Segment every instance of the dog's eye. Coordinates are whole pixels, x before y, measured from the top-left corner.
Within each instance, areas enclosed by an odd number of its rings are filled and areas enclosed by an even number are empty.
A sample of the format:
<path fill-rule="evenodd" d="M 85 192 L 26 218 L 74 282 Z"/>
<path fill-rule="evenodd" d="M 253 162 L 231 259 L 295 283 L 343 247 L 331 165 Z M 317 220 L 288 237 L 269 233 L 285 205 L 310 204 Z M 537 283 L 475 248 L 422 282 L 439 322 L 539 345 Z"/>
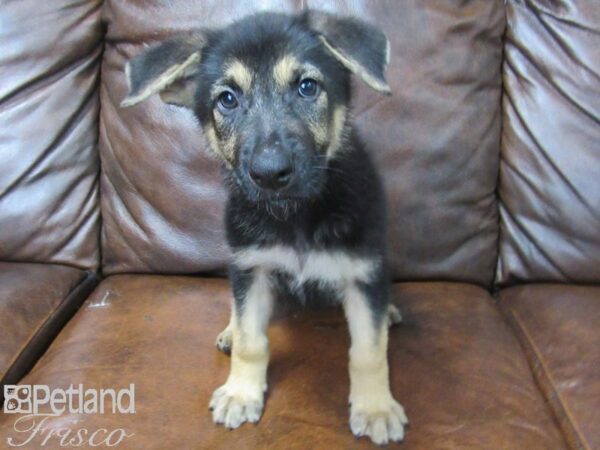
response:
<path fill-rule="evenodd" d="M 319 86 L 316 80 L 308 78 L 306 78 L 301 80 L 298 86 L 298 92 L 301 97 L 308 98 L 314 98 L 318 94 L 318 90 Z"/>
<path fill-rule="evenodd" d="M 218 100 L 218 104 L 221 110 L 228 111 L 235 109 L 238 105 L 238 101 L 234 93 L 230 91 L 225 91 L 219 95 Z"/>

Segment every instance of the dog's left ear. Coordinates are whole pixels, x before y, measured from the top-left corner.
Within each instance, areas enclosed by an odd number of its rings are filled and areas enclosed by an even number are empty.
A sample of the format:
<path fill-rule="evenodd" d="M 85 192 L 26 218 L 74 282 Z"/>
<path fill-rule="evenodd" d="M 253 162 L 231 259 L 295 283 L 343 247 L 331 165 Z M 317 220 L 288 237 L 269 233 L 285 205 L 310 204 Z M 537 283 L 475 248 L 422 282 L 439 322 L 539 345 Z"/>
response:
<path fill-rule="evenodd" d="M 328 13 L 317 11 L 307 11 L 306 15 L 309 26 L 313 31 L 317 32 L 326 49 L 348 69 L 357 75 L 365 82 L 374 89 L 385 94 L 390 94 L 391 90 L 385 78 L 385 72 L 389 62 L 390 48 L 389 42 L 384 33 L 375 27 L 359 19 L 348 17 L 338 17 Z"/>

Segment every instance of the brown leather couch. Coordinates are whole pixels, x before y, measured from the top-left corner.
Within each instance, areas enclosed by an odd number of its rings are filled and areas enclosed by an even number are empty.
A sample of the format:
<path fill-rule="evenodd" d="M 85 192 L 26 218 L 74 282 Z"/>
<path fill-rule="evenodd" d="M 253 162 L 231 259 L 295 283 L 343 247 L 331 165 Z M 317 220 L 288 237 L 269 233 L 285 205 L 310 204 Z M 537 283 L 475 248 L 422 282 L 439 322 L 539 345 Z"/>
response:
<path fill-rule="evenodd" d="M 338 310 L 298 312 L 276 320 L 270 330 L 272 354 L 266 410 L 258 426 L 246 425 L 233 433 L 213 425 L 207 407 L 211 392 L 225 380 L 229 362 L 212 344 L 226 323 L 231 295 L 223 272 L 228 258 L 221 218 L 226 193 L 220 183 L 219 163 L 211 156 L 192 114 L 153 99 L 127 111 L 118 107 L 125 94 L 124 62 L 142 48 L 184 29 L 222 24 L 259 8 L 295 11 L 311 6 L 359 16 L 379 24 L 391 39 L 392 57 L 388 75 L 393 95 L 383 98 L 356 83 L 354 117 L 381 170 L 388 190 L 394 302 L 403 310 L 406 322 L 389 333 L 392 389 L 412 421 L 401 449 L 600 449 L 600 3 L 596 0 L 293 1 L 159 0 L 4 0 L 0 2 L 0 261 L 0 379 L 6 384 L 119 388 L 135 384 L 135 414 L 63 414 L 44 421 L 45 431 L 20 448 L 59 448 L 64 429 L 125 429 L 129 435 L 117 449 L 330 449 L 373 448 L 366 439 L 354 440 L 348 428 L 347 331 Z M 23 442 L 30 433 L 15 430 L 16 414 L 0 413 L 0 448 Z"/>

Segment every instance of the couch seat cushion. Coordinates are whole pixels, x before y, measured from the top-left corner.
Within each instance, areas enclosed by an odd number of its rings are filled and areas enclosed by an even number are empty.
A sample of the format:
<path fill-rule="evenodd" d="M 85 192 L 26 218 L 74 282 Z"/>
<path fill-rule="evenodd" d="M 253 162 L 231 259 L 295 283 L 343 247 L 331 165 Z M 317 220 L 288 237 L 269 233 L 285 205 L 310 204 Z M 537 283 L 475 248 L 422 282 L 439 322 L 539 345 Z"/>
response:
<path fill-rule="evenodd" d="M 92 276 L 81 270 L 59 265 L 0 262 L 0 382 L 8 384 L 17 382 L 33 365 L 74 310 L 77 301 L 81 303 L 90 292 Z"/>
<path fill-rule="evenodd" d="M 501 304 L 523 345 L 539 383 L 553 408 L 572 447 L 586 449 L 600 449 L 600 286 L 546 285 L 520 286 L 501 291 L 500 296 Z"/>
<path fill-rule="evenodd" d="M 67 326 L 23 383 L 65 388 L 82 383 L 87 388 L 125 388 L 135 383 L 135 414 L 67 414 L 47 419 L 45 428 L 123 429 L 131 436 L 122 443 L 123 448 L 164 449 L 321 449 L 374 448 L 366 439 L 354 440 L 348 426 L 348 397 L 347 350 L 349 339 L 342 313 L 338 309 L 294 314 L 274 322 L 270 330 L 272 360 L 269 371 L 269 388 L 265 412 L 258 426 L 246 425 L 234 432 L 213 425 L 207 405 L 212 392 L 226 379 L 230 358 L 215 349 L 213 340 L 227 323 L 230 293 L 226 280 L 185 277 L 119 275 L 105 279 Z M 502 448 L 553 449 L 564 448 L 562 435 L 536 386 L 521 349 L 487 292 L 472 285 L 441 283 L 398 284 L 394 288 L 395 301 L 403 311 L 406 322 L 390 332 L 390 354 L 393 391 L 406 408 L 411 422 L 403 448 Z M 16 415 L 6 414 L 0 418 L 0 438 L 22 442 L 24 437 L 13 430 Z M 38 448 L 38 439 L 20 448 Z"/>

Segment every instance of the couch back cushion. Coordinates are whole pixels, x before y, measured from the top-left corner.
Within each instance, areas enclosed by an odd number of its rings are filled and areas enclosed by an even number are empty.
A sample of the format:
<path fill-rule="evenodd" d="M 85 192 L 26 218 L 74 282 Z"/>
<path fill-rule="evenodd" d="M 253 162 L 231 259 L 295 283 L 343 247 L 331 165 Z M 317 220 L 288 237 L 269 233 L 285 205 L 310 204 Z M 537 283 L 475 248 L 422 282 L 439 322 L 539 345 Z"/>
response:
<path fill-rule="evenodd" d="M 99 265 L 99 192 L 98 185 L 99 163 L 97 148 L 99 102 L 98 97 L 99 71 L 102 51 L 101 0 L 56 0 L 50 1 L 22 0 L 2 3 L 0 10 L 0 260 L 57 263 L 92 269 Z"/>
<path fill-rule="evenodd" d="M 526 1 L 509 0 L 507 7 L 508 25 L 503 73 L 504 80 L 502 154 L 500 183 L 501 215 L 500 257 L 497 272 L 497 281 L 504 285 L 524 281 L 600 282 L 600 3 L 596 0 L 578 0 L 570 2 Z"/>
<path fill-rule="evenodd" d="M 220 271 L 229 258 L 221 220 L 226 193 L 220 182 L 219 163 L 210 155 L 200 129 L 190 111 L 162 104 L 158 96 L 130 109 L 118 108 L 127 91 L 123 68 L 126 61 L 144 48 L 174 33 L 196 27 L 222 25 L 260 8 L 296 12 L 302 5 L 357 16 L 378 24 L 391 40 L 391 64 L 387 72 L 393 95 L 384 98 L 356 81 L 353 109 L 357 126 L 381 170 L 387 188 L 390 213 L 389 232 L 393 273 L 396 279 L 454 279 L 489 284 L 493 279 L 496 257 L 497 231 L 497 207 L 495 195 L 499 155 L 502 35 L 505 21 L 503 3 L 498 1 L 399 2 L 395 0 L 361 1 L 284 1 L 242 2 L 230 0 L 175 0 L 162 4 L 158 2 L 107 0 L 104 12 L 108 27 L 102 78 L 101 148 L 102 164 L 103 259 L 105 273 L 136 271 L 181 272 Z"/>

